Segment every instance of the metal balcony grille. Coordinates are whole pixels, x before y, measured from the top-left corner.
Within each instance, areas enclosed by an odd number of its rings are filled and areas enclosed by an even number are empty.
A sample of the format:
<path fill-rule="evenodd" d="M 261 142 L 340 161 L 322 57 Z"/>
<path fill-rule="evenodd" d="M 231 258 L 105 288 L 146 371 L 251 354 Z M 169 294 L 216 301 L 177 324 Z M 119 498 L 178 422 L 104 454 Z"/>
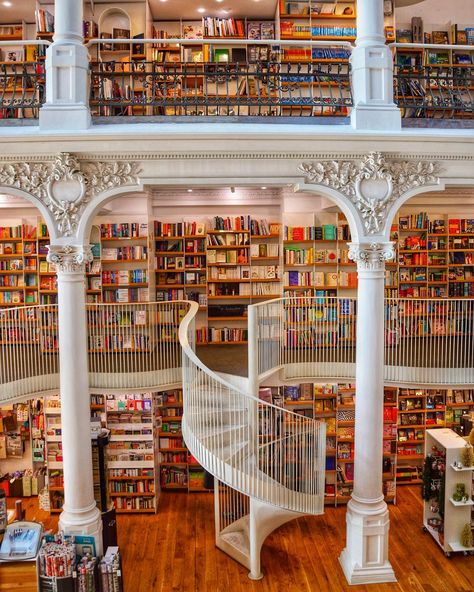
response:
<path fill-rule="evenodd" d="M 186 63 L 128 62 L 119 62 L 95 63 L 91 65 L 91 107 L 94 115 L 107 116 L 270 116 L 346 116 L 352 104 L 349 67 L 347 62 L 326 64 L 265 62 L 247 63 Z"/>
<path fill-rule="evenodd" d="M 41 62 L 22 62 L 17 64 L 13 62 L 0 63 L 0 119 L 23 118 L 37 118 L 39 109 L 45 100 L 45 90 L 44 67 Z"/>
<path fill-rule="evenodd" d="M 443 66 L 439 65 L 415 66 L 395 66 L 394 77 L 394 87 L 395 101 L 401 109 L 404 117 L 439 119 L 474 119 L 474 66 L 470 65 Z"/>

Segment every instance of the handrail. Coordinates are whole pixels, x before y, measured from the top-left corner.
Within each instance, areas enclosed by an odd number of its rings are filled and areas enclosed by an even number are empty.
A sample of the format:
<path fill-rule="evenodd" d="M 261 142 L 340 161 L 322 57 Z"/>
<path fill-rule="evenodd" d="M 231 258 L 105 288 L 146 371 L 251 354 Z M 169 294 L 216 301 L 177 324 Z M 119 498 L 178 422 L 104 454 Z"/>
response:
<path fill-rule="evenodd" d="M 22 46 L 33 45 L 48 46 L 52 45 L 52 42 L 48 40 L 43 40 L 35 39 L 33 40 L 18 40 L 4 41 L 0 41 L 0 47 L 5 46 L 12 47 L 20 45 Z"/>
<path fill-rule="evenodd" d="M 200 307 L 192 302 L 190 308 L 180 324 L 179 337 L 183 352 L 183 391 L 184 413 L 182 423 L 183 437 L 191 453 L 205 469 L 211 473 L 221 482 L 252 498 L 293 511 L 314 514 L 322 513 L 324 505 L 324 478 L 325 424 L 269 403 L 235 386 L 205 366 L 196 355 L 189 337 L 194 335 L 194 319 Z"/>
<path fill-rule="evenodd" d="M 471 45 L 442 44 L 411 43 L 405 43 L 393 42 L 388 44 L 389 47 L 394 48 L 409 48 L 432 49 L 441 49 L 445 50 L 454 49 L 465 51 L 472 51 L 473 46 Z"/>
<path fill-rule="evenodd" d="M 211 378 L 229 390 L 233 390 L 250 401 L 267 406 L 276 410 L 281 411 L 281 407 L 264 401 L 248 393 L 227 381 L 205 365 L 198 357 L 191 346 L 188 336 L 191 324 L 196 315 L 199 310 L 199 305 L 194 302 L 190 302 L 190 309 L 180 324 L 179 331 L 179 340 L 184 352 L 193 364 L 203 371 Z M 299 419 L 303 416 L 286 409 L 286 413 Z"/>

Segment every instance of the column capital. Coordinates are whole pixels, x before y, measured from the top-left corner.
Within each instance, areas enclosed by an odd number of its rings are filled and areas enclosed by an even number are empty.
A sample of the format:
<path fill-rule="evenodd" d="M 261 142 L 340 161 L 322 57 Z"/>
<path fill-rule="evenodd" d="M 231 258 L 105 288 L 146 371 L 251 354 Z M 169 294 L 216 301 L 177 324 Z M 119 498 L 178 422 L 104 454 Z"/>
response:
<path fill-rule="evenodd" d="M 374 242 L 372 243 L 348 243 L 349 247 L 349 258 L 357 263 L 358 271 L 383 271 L 385 268 L 385 262 L 394 258 L 395 252 L 393 242 L 379 243 Z"/>
<path fill-rule="evenodd" d="M 49 252 L 47 256 L 47 261 L 55 267 L 57 273 L 76 273 L 81 274 L 85 273 L 86 264 L 92 261 L 93 259 L 92 251 L 90 245 L 81 245 L 77 246 L 69 245 L 48 245 Z"/>

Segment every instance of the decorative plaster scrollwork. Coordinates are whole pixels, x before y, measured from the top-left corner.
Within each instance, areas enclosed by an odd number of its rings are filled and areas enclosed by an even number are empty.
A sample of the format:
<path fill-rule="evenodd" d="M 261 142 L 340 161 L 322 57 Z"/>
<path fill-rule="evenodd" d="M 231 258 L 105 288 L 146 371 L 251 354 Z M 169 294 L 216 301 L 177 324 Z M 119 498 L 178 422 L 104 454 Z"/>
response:
<path fill-rule="evenodd" d="M 138 181 L 139 165 L 135 162 L 122 162 L 118 161 L 110 162 L 80 162 L 76 156 L 67 153 L 60 153 L 53 162 L 39 162 L 31 163 L 25 162 L 0 164 L 0 186 L 19 188 L 39 199 L 51 212 L 57 228 L 58 236 L 65 237 L 73 236 L 77 228 L 80 217 L 86 205 L 95 196 L 109 189 L 119 187 L 137 185 Z"/>
<path fill-rule="evenodd" d="M 368 244 L 360 243 L 349 243 L 349 258 L 357 263 L 358 270 L 376 271 L 385 270 L 385 261 L 393 259 L 395 254 L 393 243 L 389 242 L 390 243 L 372 243 Z"/>
<path fill-rule="evenodd" d="M 57 272 L 61 273 L 65 272 L 70 273 L 85 273 L 86 264 L 94 260 L 90 246 L 74 246 L 68 245 L 64 246 L 50 245 L 47 257 L 47 261 L 54 266 Z"/>
<path fill-rule="evenodd" d="M 376 152 L 370 152 L 361 162 L 343 161 L 326 161 L 314 163 L 303 163 L 297 168 L 306 175 L 306 182 L 318 184 L 337 190 L 348 197 L 355 206 L 359 212 L 364 229 L 369 236 L 382 232 L 389 209 L 398 198 L 411 189 L 424 186 L 435 185 L 439 182 L 439 176 L 440 168 L 438 163 L 418 161 L 398 161 L 388 162 L 383 154 Z"/>

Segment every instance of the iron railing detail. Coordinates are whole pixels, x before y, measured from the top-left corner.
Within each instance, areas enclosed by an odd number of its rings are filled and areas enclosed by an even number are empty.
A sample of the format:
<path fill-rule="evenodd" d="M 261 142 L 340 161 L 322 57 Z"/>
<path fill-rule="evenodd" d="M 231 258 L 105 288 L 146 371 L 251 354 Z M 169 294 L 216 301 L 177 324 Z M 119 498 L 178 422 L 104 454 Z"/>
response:
<path fill-rule="evenodd" d="M 394 89 L 395 101 L 401 109 L 404 117 L 419 118 L 460 119 L 469 119 L 474 118 L 474 65 L 466 65 L 462 64 L 445 66 L 439 64 L 435 65 L 418 66 L 396 65 L 394 69 Z"/>
<path fill-rule="evenodd" d="M 95 62 L 91 66 L 91 108 L 95 114 L 105 116 L 157 115 L 180 116 L 346 116 L 352 104 L 349 66 L 347 62 L 322 64 L 318 63 L 282 63 L 274 61 L 249 63 L 127 62 Z"/>
<path fill-rule="evenodd" d="M 41 62 L 5 62 L 0 64 L 0 118 L 4 119 L 19 118 L 37 118 L 39 109 L 45 101 L 45 80 L 44 67 Z"/>

